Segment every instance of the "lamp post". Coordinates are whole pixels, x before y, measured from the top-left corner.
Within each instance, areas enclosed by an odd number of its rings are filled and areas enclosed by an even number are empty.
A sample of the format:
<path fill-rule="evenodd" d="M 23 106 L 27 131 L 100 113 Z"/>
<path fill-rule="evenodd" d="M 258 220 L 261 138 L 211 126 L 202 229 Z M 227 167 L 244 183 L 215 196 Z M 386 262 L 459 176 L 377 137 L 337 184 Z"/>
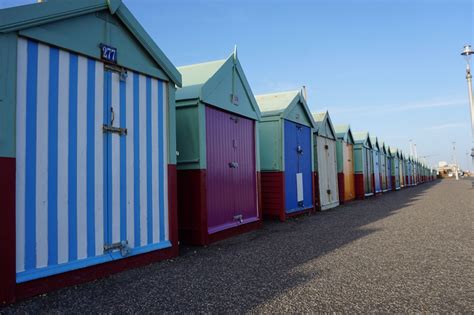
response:
<path fill-rule="evenodd" d="M 472 138 L 471 157 L 472 158 L 470 171 L 470 175 L 472 178 L 472 173 L 474 170 L 474 103 L 472 87 L 472 77 L 470 67 L 470 62 L 471 56 L 474 52 L 471 48 L 471 45 L 465 45 L 463 50 L 461 54 L 465 59 L 467 64 L 466 67 L 466 78 L 468 85 L 468 92 L 470 105 L 471 125 Z M 474 179 L 471 186 L 474 188 Z"/>

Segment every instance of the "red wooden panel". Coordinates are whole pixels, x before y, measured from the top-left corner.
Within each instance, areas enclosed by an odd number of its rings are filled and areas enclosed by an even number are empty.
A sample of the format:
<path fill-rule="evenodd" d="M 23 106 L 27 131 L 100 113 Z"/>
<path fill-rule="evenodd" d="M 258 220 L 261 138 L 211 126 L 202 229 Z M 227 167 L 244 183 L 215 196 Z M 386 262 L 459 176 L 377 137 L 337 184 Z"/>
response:
<path fill-rule="evenodd" d="M 313 194 L 314 198 L 313 198 L 315 205 L 314 207 L 315 211 L 319 211 L 321 210 L 321 206 L 319 188 L 319 177 L 318 172 L 313 172 Z"/>
<path fill-rule="evenodd" d="M 340 204 L 344 204 L 345 200 L 344 195 L 345 197 L 345 180 L 344 173 L 338 173 L 338 182 L 339 200 Z"/>
<path fill-rule="evenodd" d="M 16 263 L 15 259 L 16 255 L 15 224 L 16 226 L 15 217 L 16 212 L 15 210 L 16 162 L 15 158 L 10 158 L 0 157 L 0 245 L 0 304 L 13 302 L 15 298 L 15 294 L 16 272 L 15 267 Z"/>
<path fill-rule="evenodd" d="M 284 172 L 262 172 L 261 175 L 262 204 L 263 210 L 263 215 L 267 217 L 283 219 L 284 221 L 285 215 L 285 203 L 284 176 Z"/>
<path fill-rule="evenodd" d="M 356 198 L 359 199 L 365 199 L 365 186 L 364 175 L 362 174 L 355 174 L 355 188 Z"/>
<path fill-rule="evenodd" d="M 194 245 L 208 244 L 206 198 L 206 170 L 180 170 L 177 172 L 178 184 L 178 191 L 179 201 L 178 205 L 179 239 L 182 243 Z"/>

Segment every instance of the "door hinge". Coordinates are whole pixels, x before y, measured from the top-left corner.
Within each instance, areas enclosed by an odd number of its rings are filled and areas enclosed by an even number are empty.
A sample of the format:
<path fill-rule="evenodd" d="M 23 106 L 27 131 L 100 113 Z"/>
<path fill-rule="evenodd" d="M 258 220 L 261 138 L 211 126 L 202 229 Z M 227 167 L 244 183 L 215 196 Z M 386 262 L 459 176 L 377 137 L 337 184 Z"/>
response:
<path fill-rule="evenodd" d="M 233 218 L 235 219 L 233 220 L 237 220 L 240 222 L 238 223 L 243 223 L 243 215 L 241 214 L 237 215 L 236 214 Z"/>
<path fill-rule="evenodd" d="M 103 124 L 103 132 L 106 133 L 116 133 L 120 135 L 121 136 L 127 135 L 128 132 L 126 128 L 115 127 Z"/>
<path fill-rule="evenodd" d="M 108 244 L 104 244 L 104 253 L 111 252 L 111 251 L 120 250 L 121 255 L 123 256 L 127 256 L 130 254 L 131 250 L 128 244 L 128 240 L 124 240 L 116 243 Z"/>

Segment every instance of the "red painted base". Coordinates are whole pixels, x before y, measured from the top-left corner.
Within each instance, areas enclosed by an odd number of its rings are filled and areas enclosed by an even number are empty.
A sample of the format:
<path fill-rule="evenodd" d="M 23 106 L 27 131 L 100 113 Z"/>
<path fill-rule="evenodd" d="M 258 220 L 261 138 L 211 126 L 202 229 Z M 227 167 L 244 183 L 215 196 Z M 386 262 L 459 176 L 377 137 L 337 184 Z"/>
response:
<path fill-rule="evenodd" d="M 19 284 L 16 285 L 15 294 L 15 300 L 18 300 L 44 293 L 61 288 L 87 282 L 119 272 L 128 269 L 146 265 L 151 263 L 178 256 L 179 250 L 177 236 L 177 210 L 176 177 L 176 165 L 168 165 L 168 176 L 169 222 L 170 240 L 173 247 L 164 249 L 122 259 L 60 274 Z"/>
<path fill-rule="evenodd" d="M 396 178 L 395 176 L 391 176 L 391 180 L 390 178 L 392 185 L 392 191 L 396 191 L 397 190 L 396 183 Z"/>
<path fill-rule="evenodd" d="M 344 204 L 345 202 L 345 197 L 344 199 L 345 193 L 345 182 L 344 173 L 338 173 L 338 182 L 339 198 L 339 202 L 340 204 Z"/>
<path fill-rule="evenodd" d="M 321 206 L 319 190 L 319 176 L 317 171 L 313 172 L 313 193 L 314 207 L 314 211 L 321 211 Z"/>
<path fill-rule="evenodd" d="M 258 221 L 241 225 L 215 233 L 209 234 L 207 226 L 207 209 L 206 186 L 206 170 L 180 170 L 177 172 L 178 184 L 178 196 L 180 196 L 178 205 L 179 231 L 179 239 L 181 243 L 192 245 L 208 245 L 214 242 L 253 230 L 258 229 L 261 225 L 261 213 L 259 212 Z M 257 182 L 259 177 L 257 173 Z"/>
<path fill-rule="evenodd" d="M 10 158 L 0 157 L 0 245 L 0 304 L 14 302 L 15 298 L 15 292 L 16 272 L 15 268 L 16 263 L 15 259 L 16 255 L 15 224 L 15 201 L 16 171 L 16 158 Z"/>
<path fill-rule="evenodd" d="M 355 189 L 356 199 L 358 199 L 362 200 L 366 198 L 365 195 L 365 191 L 364 178 L 363 174 L 355 174 Z"/>

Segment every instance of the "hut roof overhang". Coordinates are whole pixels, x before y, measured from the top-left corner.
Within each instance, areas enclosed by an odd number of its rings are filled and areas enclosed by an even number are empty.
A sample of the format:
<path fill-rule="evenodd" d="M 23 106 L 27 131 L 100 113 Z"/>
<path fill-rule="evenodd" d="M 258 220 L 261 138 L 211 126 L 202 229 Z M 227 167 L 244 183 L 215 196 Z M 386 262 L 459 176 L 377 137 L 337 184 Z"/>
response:
<path fill-rule="evenodd" d="M 124 25 L 175 85 L 181 86 L 182 82 L 180 73 L 167 57 L 156 44 L 132 14 L 121 0 L 83 0 L 79 1 L 65 0 L 50 0 L 46 2 L 37 3 L 4 9 L 0 10 L 0 33 L 8 33 L 39 26 L 50 23 L 100 11 L 107 10 L 118 18 Z"/>
<path fill-rule="evenodd" d="M 314 113 L 312 115 L 314 120 L 316 124 L 316 127 L 314 132 L 316 135 L 324 137 L 335 140 L 337 139 L 336 133 L 328 112 L 327 110 L 326 112 Z"/>
<path fill-rule="evenodd" d="M 289 91 L 259 95 L 255 96 L 263 118 L 270 118 L 277 117 L 282 119 L 293 120 L 292 114 L 299 106 L 301 110 L 298 112 L 302 112 L 306 121 L 310 128 L 316 128 L 316 124 L 312 116 L 306 101 L 300 89 Z"/>
<path fill-rule="evenodd" d="M 336 134 L 337 138 L 345 142 L 350 144 L 354 144 L 354 138 L 351 130 L 350 125 L 336 125 L 334 127 Z"/>

